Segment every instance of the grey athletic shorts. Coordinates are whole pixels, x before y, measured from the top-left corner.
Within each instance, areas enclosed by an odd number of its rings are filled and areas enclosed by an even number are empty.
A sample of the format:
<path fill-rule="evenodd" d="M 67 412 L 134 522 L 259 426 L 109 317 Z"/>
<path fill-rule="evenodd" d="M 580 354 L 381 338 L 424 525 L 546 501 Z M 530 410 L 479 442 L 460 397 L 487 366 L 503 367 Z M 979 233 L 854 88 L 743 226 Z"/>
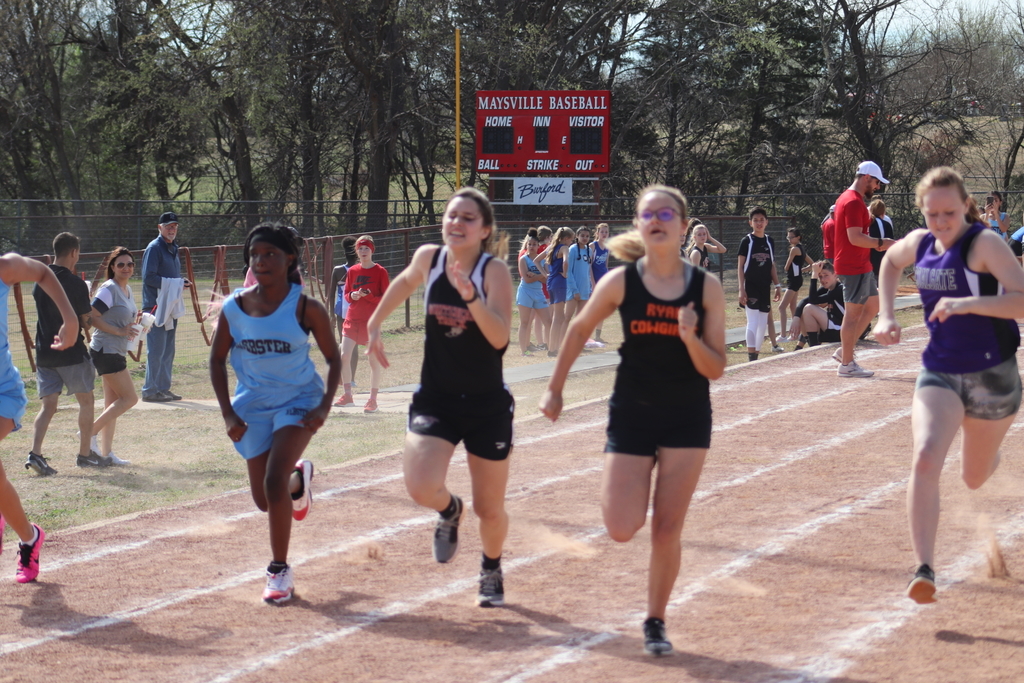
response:
<path fill-rule="evenodd" d="M 1022 386 L 1015 355 L 996 366 L 979 372 L 960 374 L 943 373 L 922 369 L 917 378 L 916 389 L 929 386 L 945 388 L 955 392 L 963 403 L 966 415 L 977 419 L 998 420 L 1018 413 L 1022 399 Z"/>
<path fill-rule="evenodd" d="M 844 302 L 849 304 L 862 305 L 866 304 L 869 298 L 878 295 L 877 285 L 873 272 L 870 271 L 866 273 L 857 275 L 840 275 L 838 276 L 843 286 Z"/>
<path fill-rule="evenodd" d="M 37 367 L 37 378 L 38 394 L 40 398 L 53 394 L 59 394 L 63 388 L 67 388 L 67 395 L 82 393 L 91 393 L 94 388 L 96 372 L 91 360 L 86 360 L 78 364 L 53 368 Z"/>

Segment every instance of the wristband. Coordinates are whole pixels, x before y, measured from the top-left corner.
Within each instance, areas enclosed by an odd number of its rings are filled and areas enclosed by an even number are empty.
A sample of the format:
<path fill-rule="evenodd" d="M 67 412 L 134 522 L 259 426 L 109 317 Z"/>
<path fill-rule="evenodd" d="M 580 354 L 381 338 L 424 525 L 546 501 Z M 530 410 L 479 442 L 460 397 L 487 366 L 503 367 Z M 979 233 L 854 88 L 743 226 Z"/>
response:
<path fill-rule="evenodd" d="M 467 305 L 472 303 L 478 299 L 479 299 L 479 293 L 474 284 L 474 292 L 472 297 L 468 300 L 464 299 L 463 300 Z"/>
<path fill-rule="evenodd" d="M 883 246 L 884 242 L 883 238 L 879 236 L 878 241 L 878 248 L 880 248 Z"/>

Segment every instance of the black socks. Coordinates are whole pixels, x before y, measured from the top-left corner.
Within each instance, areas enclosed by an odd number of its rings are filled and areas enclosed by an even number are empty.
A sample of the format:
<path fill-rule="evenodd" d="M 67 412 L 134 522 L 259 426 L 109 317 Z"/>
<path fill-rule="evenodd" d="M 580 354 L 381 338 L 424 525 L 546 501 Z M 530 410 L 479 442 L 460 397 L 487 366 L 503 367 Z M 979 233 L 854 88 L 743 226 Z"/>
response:
<path fill-rule="evenodd" d="M 270 573 L 275 574 L 279 573 L 288 567 L 287 563 L 281 562 L 272 561 L 268 566 L 267 571 Z"/>
<path fill-rule="evenodd" d="M 501 557 L 494 559 L 487 557 L 486 554 L 482 554 L 482 569 L 486 571 L 492 571 L 496 569 L 500 568 Z"/>
<path fill-rule="evenodd" d="M 812 347 L 820 345 L 820 332 L 807 332 L 808 341 L 808 345 Z"/>
<path fill-rule="evenodd" d="M 448 506 L 443 510 L 439 513 L 441 517 L 447 520 L 452 518 L 456 514 L 458 510 L 458 506 L 456 502 L 455 496 L 450 494 L 451 498 Z"/>

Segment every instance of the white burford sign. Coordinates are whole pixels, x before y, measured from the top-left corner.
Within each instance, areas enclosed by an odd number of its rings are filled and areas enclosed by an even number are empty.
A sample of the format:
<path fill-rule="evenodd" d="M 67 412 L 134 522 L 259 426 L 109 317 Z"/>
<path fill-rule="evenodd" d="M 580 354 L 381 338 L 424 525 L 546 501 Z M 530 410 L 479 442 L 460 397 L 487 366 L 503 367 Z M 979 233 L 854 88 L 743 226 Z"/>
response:
<path fill-rule="evenodd" d="M 572 205 L 572 178 L 514 178 L 513 203 L 518 204 L 543 205 Z"/>

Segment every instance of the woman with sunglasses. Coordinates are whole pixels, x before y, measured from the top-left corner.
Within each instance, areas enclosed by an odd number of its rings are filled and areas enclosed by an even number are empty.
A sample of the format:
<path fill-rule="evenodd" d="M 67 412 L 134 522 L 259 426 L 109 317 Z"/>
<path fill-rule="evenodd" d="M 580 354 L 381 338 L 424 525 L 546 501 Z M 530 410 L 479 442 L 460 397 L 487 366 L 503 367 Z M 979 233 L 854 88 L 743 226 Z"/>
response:
<path fill-rule="evenodd" d="M 709 380 L 722 376 L 725 366 L 725 295 L 718 279 L 681 258 L 679 245 L 686 230 L 687 203 L 680 190 L 656 184 L 643 190 L 637 202 L 633 230 L 609 241 L 611 253 L 629 264 L 612 270 L 597 284 L 590 302 L 569 326 L 540 409 L 549 418 L 556 421 L 563 407 L 562 393 L 567 374 L 595 326 L 618 309 L 625 337 L 610 404 L 601 499 L 604 522 L 610 537 L 619 542 L 629 541 L 646 522 L 654 474 L 653 507 L 647 617 L 643 625 L 645 651 L 656 656 L 671 651 L 664 624 L 669 598 L 679 571 L 683 522 L 709 447 L 712 427 Z"/>
<path fill-rule="evenodd" d="M 114 247 L 107 259 L 107 280 L 98 289 L 92 302 L 90 321 L 94 329 L 90 346 L 90 354 L 97 373 L 102 379 L 105 409 L 93 423 L 92 438 L 99 437 L 100 451 L 91 452 L 88 458 L 78 455 L 77 465 L 81 467 L 95 466 L 104 467 L 114 464 L 112 448 L 117 418 L 138 402 L 138 396 L 127 368 L 126 357 L 129 345 L 136 337 L 140 328 L 134 326 L 139 316 L 129 282 L 134 274 L 135 262 L 130 250 L 125 247 Z M 118 459 L 117 464 L 129 464 L 124 460 Z"/>

